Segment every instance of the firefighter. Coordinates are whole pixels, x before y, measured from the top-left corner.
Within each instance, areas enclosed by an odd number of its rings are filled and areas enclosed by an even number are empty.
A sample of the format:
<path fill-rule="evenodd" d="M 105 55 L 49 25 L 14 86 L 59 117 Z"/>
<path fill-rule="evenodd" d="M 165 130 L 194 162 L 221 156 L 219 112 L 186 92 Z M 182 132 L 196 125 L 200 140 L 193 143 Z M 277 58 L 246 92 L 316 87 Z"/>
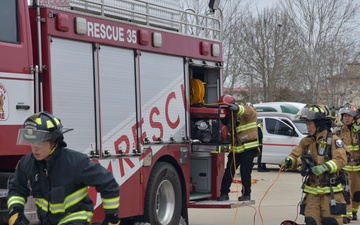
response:
<path fill-rule="evenodd" d="M 259 145 L 257 127 L 257 114 L 255 109 L 251 104 L 241 105 L 235 104 L 235 99 L 230 95 L 224 95 L 219 98 L 219 103 L 228 103 L 229 109 L 233 112 L 232 115 L 234 127 L 233 132 L 235 135 L 234 142 L 230 148 L 230 152 L 228 155 L 228 159 L 225 171 L 222 179 L 221 190 L 220 189 L 221 195 L 216 199 L 219 201 L 224 201 L 229 200 L 230 187 L 236 170 L 240 165 L 240 173 L 243 187 L 242 195 L 237 199 L 240 201 L 247 201 L 251 199 L 251 174 L 253 167 L 253 163 L 254 157 L 258 156 L 260 152 L 258 149 Z"/>
<path fill-rule="evenodd" d="M 357 124 L 355 119 L 357 116 L 356 108 L 354 104 L 346 103 L 344 107 L 340 109 L 341 121 L 343 125 L 340 127 L 335 128 L 334 133 L 342 139 L 344 143 L 347 147 L 349 152 L 349 157 L 347 165 L 343 169 L 347 174 L 349 179 L 350 195 L 349 203 L 347 206 L 347 211 L 346 215 L 343 215 L 343 221 L 345 224 L 350 222 L 350 219 L 357 220 L 357 211 L 359 207 L 360 203 L 360 163 L 359 140 L 359 128 Z"/>
<path fill-rule="evenodd" d="M 72 225 L 82 225 L 89 224 L 92 218 L 94 205 L 88 194 L 88 186 L 94 186 L 101 195 L 103 206 L 105 213 L 105 219 L 101 225 L 119 225 L 120 221 L 118 217 L 119 209 L 119 186 L 112 174 L 98 163 L 93 162 L 84 154 L 68 149 L 63 136 L 64 133 L 71 130 L 63 127 L 59 119 L 46 112 L 41 112 L 33 115 L 26 119 L 23 127 L 19 131 L 17 145 L 31 145 L 31 152 L 22 157 L 18 163 L 14 177 L 10 180 L 7 204 L 9 211 L 8 225 L 25 225 L 30 223 L 24 214 L 24 206 L 30 194 L 34 197 L 38 216 L 41 225 L 61 224 Z"/>
<path fill-rule="evenodd" d="M 284 159 L 282 164 L 283 168 L 291 170 L 298 168 L 298 159 L 301 159 L 301 173 L 304 178 L 304 182 L 302 186 L 304 194 L 300 208 L 300 213 L 305 216 L 305 223 L 308 225 L 341 225 L 343 222 L 341 215 L 346 212 L 346 205 L 344 197 L 345 179 L 343 175 L 342 168 L 347 164 L 347 156 L 343 141 L 338 137 L 330 132 L 331 124 L 331 118 L 328 114 L 327 108 L 316 105 L 307 105 L 296 115 L 296 119 L 305 121 L 308 132 L 308 136 L 302 139 L 298 145 L 293 149 L 289 156 Z"/>

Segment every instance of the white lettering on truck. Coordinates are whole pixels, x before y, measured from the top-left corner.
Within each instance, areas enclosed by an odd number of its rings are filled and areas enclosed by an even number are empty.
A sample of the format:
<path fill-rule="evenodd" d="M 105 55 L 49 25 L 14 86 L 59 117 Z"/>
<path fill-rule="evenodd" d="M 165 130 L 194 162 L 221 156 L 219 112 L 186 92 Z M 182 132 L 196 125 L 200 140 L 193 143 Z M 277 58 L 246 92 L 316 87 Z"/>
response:
<path fill-rule="evenodd" d="M 126 41 L 129 43 L 137 44 L 137 39 L 136 30 L 127 29 L 125 32 L 123 27 L 120 27 L 91 22 L 87 22 L 87 35 L 90 37 L 105 39 L 123 42 Z M 125 36 L 126 33 L 126 38 Z"/>

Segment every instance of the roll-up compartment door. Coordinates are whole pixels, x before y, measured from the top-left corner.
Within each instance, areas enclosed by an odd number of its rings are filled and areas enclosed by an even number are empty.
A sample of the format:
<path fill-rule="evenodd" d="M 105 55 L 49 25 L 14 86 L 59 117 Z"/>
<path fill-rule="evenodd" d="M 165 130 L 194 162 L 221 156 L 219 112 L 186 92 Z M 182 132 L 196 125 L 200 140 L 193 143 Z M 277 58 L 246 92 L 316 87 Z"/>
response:
<path fill-rule="evenodd" d="M 184 67 L 183 58 L 165 55 L 153 54 L 155 53 L 142 52 L 140 59 L 140 76 L 141 98 L 141 115 L 144 120 L 142 128 L 142 132 L 146 134 L 147 138 L 152 142 L 157 140 L 160 136 L 164 142 L 169 142 L 171 136 L 175 141 L 180 142 L 185 131 L 185 108 L 183 92 L 184 84 Z"/>
<path fill-rule="evenodd" d="M 100 89 L 100 102 L 101 126 L 102 150 L 109 150 L 111 154 L 119 154 L 120 149 L 125 152 L 131 150 L 134 142 L 135 142 L 132 128 L 136 123 L 136 111 L 135 88 L 134 50 L 130 50 L 107 46 L 101 46 L 99 53 Z"/>
<path fill-rule="evenodd" d="M 91 146 L 95 145 L 95 134 L 96 130 L 95 123 L 95 117 L 94 82 L 93 49 L 91 43 L 68 40 L 56 38 L 52 38 L 51 49 L 51 77 L 53 113 L 56 117 L 60 118 L 64 127 L 75 129 L 64 135 L 69 148 L 88 154 Z"/>

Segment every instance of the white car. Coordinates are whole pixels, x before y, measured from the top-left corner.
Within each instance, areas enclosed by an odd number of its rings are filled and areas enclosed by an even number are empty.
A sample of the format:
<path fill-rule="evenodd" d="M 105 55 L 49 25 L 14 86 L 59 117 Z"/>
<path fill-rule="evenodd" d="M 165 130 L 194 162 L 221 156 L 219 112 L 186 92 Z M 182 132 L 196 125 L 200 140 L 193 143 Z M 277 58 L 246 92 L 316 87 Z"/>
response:
<path fill-rule="evenodd" d="M 293 148 L 299 143 L 302 138 L 307 136 L 308 132 L 304 121 L 295 121 L 295 114 L 306 104 L 298 103 L 292 103 L 282 102 L 280 103 L 269 103 L 254 104 L 254 106 L 257 110 L 258 114 L 258 123 L 263 123 L 263 136 L 262 163 L 281 165 L 282 160 L 289 155 Z M 255 158 L 253 163 L 257 163 L 257 158 Z"/>

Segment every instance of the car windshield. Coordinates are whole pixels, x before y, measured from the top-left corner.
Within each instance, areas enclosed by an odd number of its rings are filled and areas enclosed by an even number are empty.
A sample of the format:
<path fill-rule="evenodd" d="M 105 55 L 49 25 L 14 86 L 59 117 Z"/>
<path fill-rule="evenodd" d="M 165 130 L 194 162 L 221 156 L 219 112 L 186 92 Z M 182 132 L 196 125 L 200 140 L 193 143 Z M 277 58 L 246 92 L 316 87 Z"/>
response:
<path fill-rule="evenodd" d="M 294 121 L 294 123 L 295 125 L 302 134 L 306 135 L 308 134 L 308 130 L 307 130 L 305 121 Z"/>

